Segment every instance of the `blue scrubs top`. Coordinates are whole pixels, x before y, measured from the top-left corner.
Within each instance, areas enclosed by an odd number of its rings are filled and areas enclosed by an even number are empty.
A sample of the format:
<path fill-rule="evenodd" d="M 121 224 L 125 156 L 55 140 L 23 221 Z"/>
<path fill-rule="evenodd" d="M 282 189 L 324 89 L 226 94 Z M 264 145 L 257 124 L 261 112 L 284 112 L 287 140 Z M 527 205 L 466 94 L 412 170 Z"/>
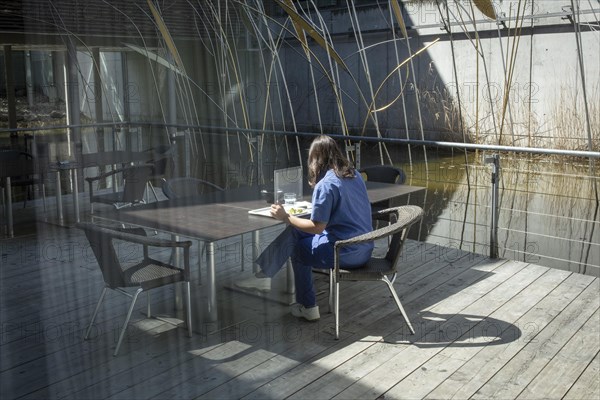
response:
<path fill-rule="evenodd" d="M 331 243 L 340 240 L 346 239 L 372 231 L 371 207 L 368 198 L 365 184 L 360 174 L 355 170 L 355 178 L 339 178 L 332 170 L 328 170 L 325 175 L 315 186 L 312 198 L 312 207 L 311 220 L 327 223 L 325 233 Z M 347 267 L 355 265 L 360 265 L 367 261 L 370 257 L 374 246 L 373 241 L 345 247 L 341 249 L 342 264 Z"/>

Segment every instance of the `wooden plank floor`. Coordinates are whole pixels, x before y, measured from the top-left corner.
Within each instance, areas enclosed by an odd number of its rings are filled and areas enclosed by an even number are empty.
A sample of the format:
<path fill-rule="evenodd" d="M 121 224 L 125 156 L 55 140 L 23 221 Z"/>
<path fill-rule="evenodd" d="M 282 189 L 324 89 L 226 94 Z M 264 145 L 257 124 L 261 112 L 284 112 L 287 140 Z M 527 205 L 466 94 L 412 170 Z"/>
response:
<path fill-rule="evenodd" d="M 0 316 L 2 327 L 0 349 L 0 398 L 5 399 L 140 399 L 144 398 L 269 399 L 312 399 L 447 398 L 600 399 L 600 296 L 599 279 L 521 262 L 494 260 L 457 250 L 414 242 L 408 243 L 404 252 L 402 273 L 394 284 L 417 332 L 411 336 L 384 285 L 375 283 L 346 283 L 341 290 L 341 340 L 333 339 L 333 315 L 327 313 L 327 283 L 324 275 L 315 275 L 322 318 L 316 323 L 301 322 L 288 314 L 284 306 L 225 289 L 219 290 L 219 314 L 227 323 L 196 326 L 199 333 L 188 339 L 185 330 L 159 319 L 143 320 L 140 312 L 146 305 L 141 300 L 118 358 L 112 356 L 118 330 L 124 318 L 128 300 L 118 295 L 108 296 L 95 324 L 92 340 L 81 340 L 102 285 L 101 275 L 80 231 L 41 223 L 33 235 L 0 241 Z M 219 259 L 219 288 L 250 272 L 240 270 L 240 258 L 225 250 Z M 173 309 L 173 289 L 167 288 L 152 296 L 154 306 Z M 201 294 L 206 287 L 198 283 L 193 290 Z M 131 256 L 126 248 L 121 255 Z"/>

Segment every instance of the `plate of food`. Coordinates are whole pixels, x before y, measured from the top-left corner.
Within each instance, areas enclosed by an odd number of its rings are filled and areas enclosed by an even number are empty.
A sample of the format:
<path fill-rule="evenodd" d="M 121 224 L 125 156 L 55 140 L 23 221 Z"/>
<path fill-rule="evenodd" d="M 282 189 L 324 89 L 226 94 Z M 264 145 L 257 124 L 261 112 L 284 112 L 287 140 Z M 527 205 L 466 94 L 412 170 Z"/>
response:
<path fill-rule="evenodd" d="M 310 202 L 306 201 L 298 201 L 291 205 L 282 205 L 288 214 L 300 217 L 303 216 L 310 215 L 312 207 Z M 271 217 L 270 211 L 271 207 L 265 207 L 248 211 L 249 214 L 256 215 Z"/>
<path fill-rule="evenodd" d="M 298 216 L 310 215 L 311 211 L 311 203 L 303 201 L 299 201 L 292 205 L 284 205 L 284 209 L 291 215 Z"/>

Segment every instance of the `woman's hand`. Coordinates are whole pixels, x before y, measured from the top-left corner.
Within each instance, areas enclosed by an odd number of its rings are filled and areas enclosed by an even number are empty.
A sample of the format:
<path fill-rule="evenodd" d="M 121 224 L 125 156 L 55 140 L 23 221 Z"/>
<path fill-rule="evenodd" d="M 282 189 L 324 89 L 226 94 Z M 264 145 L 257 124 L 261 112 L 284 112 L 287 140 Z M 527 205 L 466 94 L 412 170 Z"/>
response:
<path fill-rule="evenodd" d="M 320 234 L 324 231 L 326 227 L 326 223 L 319 222 L 313 221 L 309 219 L 296 217 L 287 213 L 282 205 L 278 204 L 272 204 L 270 212 L 272 217 L 287 223 L 302 231 L 313 234 Z"/>
<path fill-rule="evenodd" d="M 282 221 L 288 221 L 289 217 L 288 213 L 287 213 L 282 205 L 278 204 L 273 204 L 272 203 L 270 212 L 272 217 Z"/>

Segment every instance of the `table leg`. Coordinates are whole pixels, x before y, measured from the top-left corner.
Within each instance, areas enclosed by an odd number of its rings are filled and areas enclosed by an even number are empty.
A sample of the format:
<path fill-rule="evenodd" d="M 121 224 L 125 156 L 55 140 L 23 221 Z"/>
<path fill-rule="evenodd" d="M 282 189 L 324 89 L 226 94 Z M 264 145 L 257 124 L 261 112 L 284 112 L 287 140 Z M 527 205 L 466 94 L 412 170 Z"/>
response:
<path fill-rule="evenodd" d="M 12 202 L 12 198 L 11 181 L 10 177 L 5 177 L 5 205 L 7 217 L 7 229 L 8 237 L 12 238 L 14 235 L 13 225 Z"/>
<path fill-rule="evenodd" d="M 42 195 L 43 207 L 44 215 L 44 219 L 47 220 L 47 214 L 46 201 L 45 182 L 45 175 L 40 175 L 40 182 L 38 190 Z"/>
<path fill-rule="evenodd" d="M 241 261 L 241 271 L 243 272 L 245 269 L 245 252 L 244 239 L 244 235 L 243 232 L 240 236 L 241 247 L 240 251 Z"/>
<path fill-rule="evenodd" d="M 175 291 L 175 310 L 183 310 L 183 289 L 181 284 L 175 284 L 174 293 Z M 169 263 L 177 267 L 181 267 L 181 261 L 180 252 L 178 248 L 174 248 L 171 250 L 171 254 Z M 171 240 L 175 242 L 179 240 L 179 236 L 175 235 L 171 235 Z"/>
<path fill-rule="evenodd" d="M 286 274 L 286 292 L 289 294 L 295 294 L 295 281 L 291 259 L 288 259 L 287 263 Z"/>
<path fill-rule="evenodd" d="M 207 295 L 208 317 L 210 322 L 216 322 L 218 317 L 217 309 L 216 290 L 215 261 L 215 247 L 214 242 L 207 242 L 205 245 L 206 253 L 207 275 Z"/>
<path fill-rule="evenodd" d="M 56 181 L 55 185 L 56 197 L 57 211 L 58 223 L 62 225 L 64 222 L 63 210 L 62 201 L 62 194 L 61 181 L 60 170 L 56 170 Z"/>
<path fill-rule="evenodd" d="M 256 231 L 252 231 L 252 270 L 253 274 L 259 271 L 260 270 L 260 266 L 253 261 L 258 258 L 259 254 L 260 244 L 260 235 L 258 230 L 254 230 Z"/>
<path fill-rule="evenodd" d="M 71 172 L 71 176 L 73 180 L 73 199 L 74 205 L 75 219 L 78 224 L 80 221 L 80 213 L 79 200 L 78 187 L 77 170 L 72 168 Z"/>
<path fill-rule="evenodd" d="M 205 246 L 205 242 L 201 240 L 198 240 L 198 285 L 202 285 L 202 265 L 201 258 L 202 260 L 203 247 Z"/>
<path fill-rule="evenodd" d="M 253 244 L 252 249 L 252 257 L 253 273 L 260 271 L 260 266 L 253 261 L 258 258 L 259 254 L 260 244 L 260 238 L 259 231 L 252 231 L 252 240 Z M 286 293 L 291 294 L 295 294 L 295 285 L 293 272 L 291 262 L 288 258 L 286 272 Z"/>

